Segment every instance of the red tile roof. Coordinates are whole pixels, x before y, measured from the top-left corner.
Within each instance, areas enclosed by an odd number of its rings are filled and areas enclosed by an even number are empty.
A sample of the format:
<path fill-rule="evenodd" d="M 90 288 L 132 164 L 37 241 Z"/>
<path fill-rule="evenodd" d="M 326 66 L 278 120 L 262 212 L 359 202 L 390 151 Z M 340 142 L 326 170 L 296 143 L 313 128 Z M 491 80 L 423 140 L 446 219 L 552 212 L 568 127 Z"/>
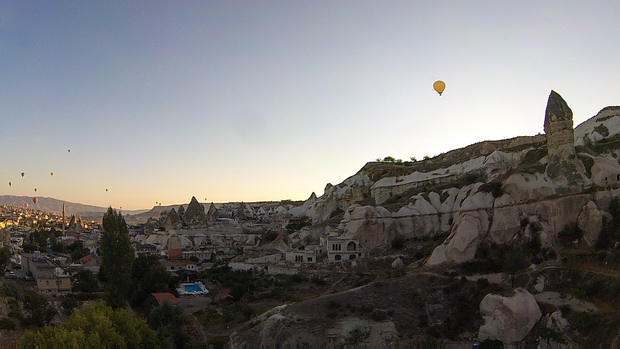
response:
<path fill-rule="evenodd" d="M 79 259 L 81 263 L 82 262 L 84 264 L 96 259 L 96 256 L 91 253 Z"/>
<path fill-rule="evenodd" d="M 182 258 L 182 250 L 180 249 L 169 249 L 167 252 L 168 258 Z"/>
<path fill-rule="evenodd" d="M 180 303 L 179 302 L 177 298 L 172 294 L 167 292 L 163 293 L 152 293 L 152 295 L 155 299 L 158 304 L 158 305 L 162 305 L 167 302 L 172 305 L 176 305 Z"/>

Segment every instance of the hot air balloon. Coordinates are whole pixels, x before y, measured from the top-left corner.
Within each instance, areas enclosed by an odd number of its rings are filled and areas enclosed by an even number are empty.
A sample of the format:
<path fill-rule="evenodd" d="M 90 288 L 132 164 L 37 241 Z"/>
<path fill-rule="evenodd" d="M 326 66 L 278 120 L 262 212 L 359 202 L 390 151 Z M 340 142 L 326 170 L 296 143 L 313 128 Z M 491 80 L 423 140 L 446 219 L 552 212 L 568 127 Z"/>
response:
<path fill-rule="evenodd" d="M 9 181 L 8 184 L 10 186 L 13 184 Z"/>
<path fill-rule="evenodd" d="M 437 93 L 441 96 L 446 86 L 444 82 L 440 80 L 434 82 L 433 87 Z"/>
<path fill-rule="evenodd" d="M 24 177 L 25 175 L 25 173 L 23 172 L 21 172 L 21 177 Z"/>
<path fill-rule="evenodd" d="M 70 154 L 71 150 L 70 149 L 67 150 Z"/>
<path fill-rule="evenodd" d="M 54 172 L 50 172 L 50 175 L 53 176 L 54 174 Z"/>
<path fill-rule="evenodd" d="M 38 203 L 39 199 L 35 197 L 35 198 L 32 199 L 33 203 L 36 205 Z"/>
<path fill-rule="evenodd" d="M 28 208 L 29 204 L 28 206 L 28 203 L 24 203 L 23 206 L 24 208 Z"/>
<path fill-rule="evenodd" d="M 108 189 L 106 187 L 105 191 L 108 192 Z"/>
<path fill-rule="evenodd" d="M 37 190 L 37 188 L 34 188 L 34 192 L 38 191 Z"/>

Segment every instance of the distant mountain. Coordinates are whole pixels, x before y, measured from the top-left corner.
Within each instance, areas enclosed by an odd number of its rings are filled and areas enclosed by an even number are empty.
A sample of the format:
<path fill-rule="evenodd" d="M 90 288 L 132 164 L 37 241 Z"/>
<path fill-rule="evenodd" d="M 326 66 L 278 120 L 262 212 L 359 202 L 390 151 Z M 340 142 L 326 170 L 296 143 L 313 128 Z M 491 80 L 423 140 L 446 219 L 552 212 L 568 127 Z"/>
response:
<path fill-rule="evenodd" d="M 62 214 L 62 207 L 64 202 L 65 209 L 65 213 L 67 216 L 74 215 L 82 218 L 83 219 L 100 219 L 107 209 L 107 207 L 101 207 L 70 202 L 47 197 L 38 197 L 38 201 L 35 205 L 33 202 L 33 197 L 25 196 L 0 195 L 0 204 L 16 206 L 22 206 L 27 203 L 29 207 L 40 210 L 60 214 Z M 148 211 L 146 210 L 130 210 L 126 211 L 123 211 L 123 214 L 138 214 Z"/>

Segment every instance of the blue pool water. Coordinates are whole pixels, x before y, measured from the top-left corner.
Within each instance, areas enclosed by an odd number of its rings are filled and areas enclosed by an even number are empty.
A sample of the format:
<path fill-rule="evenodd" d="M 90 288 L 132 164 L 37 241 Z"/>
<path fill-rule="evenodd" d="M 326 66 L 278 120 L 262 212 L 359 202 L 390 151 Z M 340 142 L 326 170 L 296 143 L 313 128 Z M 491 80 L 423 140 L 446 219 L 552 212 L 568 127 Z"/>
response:
<path fill-rule="evenodd" d="M 202 290 L 200 286 L 195 284 L 184 284 L 182 285 L 186 292 L 196 293 L 201 292 L 202 292 Z"/>

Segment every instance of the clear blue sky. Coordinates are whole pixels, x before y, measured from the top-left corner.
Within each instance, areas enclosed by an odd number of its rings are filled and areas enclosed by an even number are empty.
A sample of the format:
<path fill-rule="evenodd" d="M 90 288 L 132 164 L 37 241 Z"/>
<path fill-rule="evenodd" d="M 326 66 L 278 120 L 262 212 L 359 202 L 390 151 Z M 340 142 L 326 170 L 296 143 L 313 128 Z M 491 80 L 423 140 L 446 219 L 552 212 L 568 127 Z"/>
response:
<path fill-rule="evenodd" d="M 0 166 L 1 194 L 49 197 L 88 204 L 134 209 L 187 202 L 193 196 L 211 202 L 305 199 L 314 191 L 320 196 L 327 183 L 337 184 L 359 170 L 367 162 L 387 156 L 404 159 L 435 155 L 479 141 L 542 133 L 546 100 L 552 88 L 562 95 L 573 110 L 576 126 L 606 106 L 620 104 L 619 1 L 370 1 L 358 0 L 320 1 L 42 1 L 8 0 L 0 2 Z M 438 78 L 446 82 L 447 89 L 440 98 L 431 87 Z"/>

